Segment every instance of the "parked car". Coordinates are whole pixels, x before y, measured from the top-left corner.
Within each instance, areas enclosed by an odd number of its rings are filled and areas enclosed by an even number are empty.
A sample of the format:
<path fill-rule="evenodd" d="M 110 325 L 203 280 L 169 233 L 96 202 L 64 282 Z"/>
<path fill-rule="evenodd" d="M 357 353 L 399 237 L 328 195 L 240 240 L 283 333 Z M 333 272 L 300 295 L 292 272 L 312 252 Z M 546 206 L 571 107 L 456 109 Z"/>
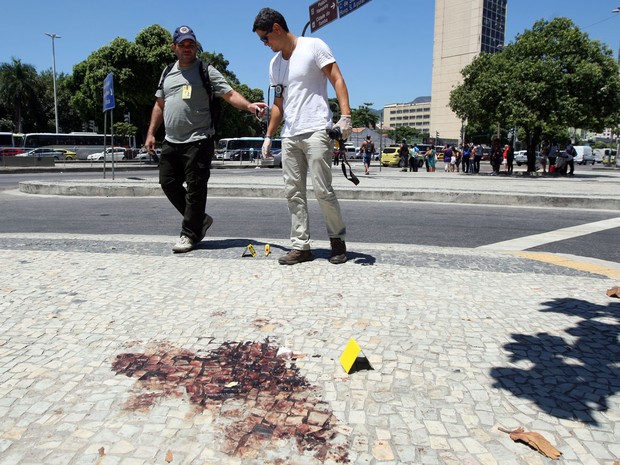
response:
<path fill-rule="evenodd" d="M 399 146 L 391 146 L 383 149 L 380 161 L 382 166 L 399 166 L 401 159 L 399 152 Z"/>
<path fill-rule="evenodd" d="M 99 152 L 93 153 L 87 156 L 87 160 L 92 161 L 103 161 L 105 157 L 105 161 L 111 161 L 113 158 L 115 162 L 116 161 L 125 160 L 125 149 L 121 147 L 116 147 L 112 148 L 108 148 L 103 152 Z"/>
<path fill-rule="evenodd" d="M 145 161 L 149 161 L 153 160 L 157 161 L 159 157 L 161 154 L 161 149 L 155 149 L 155 154 L 151 154 L 151 153 L 147 151 L 141 152 L 138 153 L 135 157 L 136 160 Z"/>
<path fill-rule="evenodd" d="M 28 157 L 47 158 L 52 157 L 56 160 L 60 160 L 64 158 L 64 153 L 56 149 L 50 148 L 37 148 L 31 150 L 27 152 L 16 154 L 17 157 Z"/>
<path fill-rule="evenodd" d="M 527 164 L 527 151 L 525 150 L 519 150 L 521 151 L 516 151 L 514 155 L 514 163 L 515 163 L 519 166 L 524 165 L 522 164 Z M 539 151 L 535 152 L 536 160 L 536 169 L 539 169 L 541 165 L 541 157 Z"/>
<path fill-rule="evenodd" d="M 577 154 L 574 158 L 574 162 L 583 165 L 590 163 L 593 165 L 595 164 L 595 159 L 592 148 L 589 146 L 574 146 L 575 150 Z"/>
<path fill-rule="evenodd" d="M 607 148 L 601 149 L 594 149 L 593 152 L 595 163 L 615 164 L 616 150 Z"/>
<path fill-rule="evenodd" d="M 0 148 L 0 157 L 5 156 L 14 156 L 25 152 L 22 148 L 12 147 L 6 147 L 4 148 Z"/>
<path fill-rule="evenodd" d="M 70 150 L 58 148 L 57 149 L 53 149 L 55 150 L 62 153 L 63 155 L 62 159 L 67 160 L 77 160 L 77 153 Z"/>

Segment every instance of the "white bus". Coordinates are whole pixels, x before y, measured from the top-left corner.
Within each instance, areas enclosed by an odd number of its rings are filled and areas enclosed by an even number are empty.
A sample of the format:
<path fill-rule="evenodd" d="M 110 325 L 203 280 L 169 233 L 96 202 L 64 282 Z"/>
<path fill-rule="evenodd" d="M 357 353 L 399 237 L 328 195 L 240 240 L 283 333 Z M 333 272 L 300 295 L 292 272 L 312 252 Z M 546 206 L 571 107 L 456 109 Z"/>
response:
<path fill-rule="evenodd" d="M 104 135 L 100 134 L 83 132 L 74 132 L 70 133 L 29 133 L 24 135 L 22 145 L 23 149 L 27 151 L 36 148 L 50 148 L 70 150 L 76 154 L 77 159 L 86 160 L 89 154 L 103 151 L 104 143 Z M 111 145 L 110 136 L 106 141 L 107 146 Z"/>
<path fill-rule="evenodd" d="M 224 138 L 219 140 L 215 151 L 216 159 L 223 160 L 245 160 L 247 161 L 260 158 L 262 146 L 264 139 L 261 137 L 243 137 L 239 138 Z M 272 153 L 275 155 L 281 151 L 281 139 L 273 139 L 272 144 Z"/>

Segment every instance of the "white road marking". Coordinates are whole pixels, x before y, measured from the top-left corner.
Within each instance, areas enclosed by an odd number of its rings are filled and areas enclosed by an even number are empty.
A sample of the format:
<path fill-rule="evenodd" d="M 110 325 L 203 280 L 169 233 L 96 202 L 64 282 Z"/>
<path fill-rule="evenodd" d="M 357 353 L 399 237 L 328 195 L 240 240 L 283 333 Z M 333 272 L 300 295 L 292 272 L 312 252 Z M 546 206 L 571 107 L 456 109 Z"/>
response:
<path fill-rule="evenodd" d="M 500 251 L 522 251 L 546 244 L 560 241 L 594 233 L 606 230 L 620 227 L 620 217 L 585 224 L 571 227 L 570 227 L 514 239 L 490 244 L 478 247 L 477 249 Z"/>

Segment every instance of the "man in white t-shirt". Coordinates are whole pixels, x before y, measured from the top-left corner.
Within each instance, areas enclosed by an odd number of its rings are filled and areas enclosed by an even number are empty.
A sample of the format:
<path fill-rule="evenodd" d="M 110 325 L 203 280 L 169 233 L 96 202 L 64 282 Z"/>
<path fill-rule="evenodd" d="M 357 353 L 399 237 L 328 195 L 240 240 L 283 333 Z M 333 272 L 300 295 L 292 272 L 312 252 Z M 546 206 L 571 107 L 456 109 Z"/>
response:
<path fill-rule="evenodd" d="M 276 53 L 270 64 L 270 85 L 274 90 L 274 102 L 262 152 L 263 156 L 268 155 L 271 148 L 271 141 L 282 122 L 282 162 L 286 196 L 292 223 L 291 230 L 292 251 L 278 259 L 281 265 L 292 265 L 315 259 L 310 249 L 310 234 L 306 182 L 309 170 L 314 192 L 323 213 L 331 245 L 330 263 L 339 264 L 347 261 L 345 239 L 346 229 L 336 195 L 332 186 L 331 166 L 333 143 L 328 134 L 328 129 L 339 128 L 344 141 L 351 135 L 352 130 L 348 92 L 344 79 L 329 47 L 319 38 L 297 37 L 290 32 L 283 16 L 272 8 L 262 8 L 256 18 L 252 27 L 262 42 Z M 328 79 L 335 90 L 342 116 L 334 126 L 328 101 L 327 86 Z"/>

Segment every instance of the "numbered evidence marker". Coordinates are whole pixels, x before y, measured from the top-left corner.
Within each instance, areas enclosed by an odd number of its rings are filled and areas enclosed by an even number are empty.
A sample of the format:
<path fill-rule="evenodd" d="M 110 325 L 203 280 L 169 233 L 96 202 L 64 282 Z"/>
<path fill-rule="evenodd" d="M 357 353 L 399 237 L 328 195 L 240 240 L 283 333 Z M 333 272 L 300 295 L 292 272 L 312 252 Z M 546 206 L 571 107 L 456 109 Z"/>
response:
<path fill-rule="evenodd" d="M 242 257 L 246 257 L 250 256 L 255 257 L 257 256 L 257 253 L 252 244 L 249 244 L 245 249 L 242 255 Z"/>
<path fill-rule="evenodd" d="M 351 338 L 348 343 L 339 359 L 340 362 L 345 372 L 350 373 L 362 370 L 371 370 L 373 369 L 368 360 L 355 340 Z"/>

